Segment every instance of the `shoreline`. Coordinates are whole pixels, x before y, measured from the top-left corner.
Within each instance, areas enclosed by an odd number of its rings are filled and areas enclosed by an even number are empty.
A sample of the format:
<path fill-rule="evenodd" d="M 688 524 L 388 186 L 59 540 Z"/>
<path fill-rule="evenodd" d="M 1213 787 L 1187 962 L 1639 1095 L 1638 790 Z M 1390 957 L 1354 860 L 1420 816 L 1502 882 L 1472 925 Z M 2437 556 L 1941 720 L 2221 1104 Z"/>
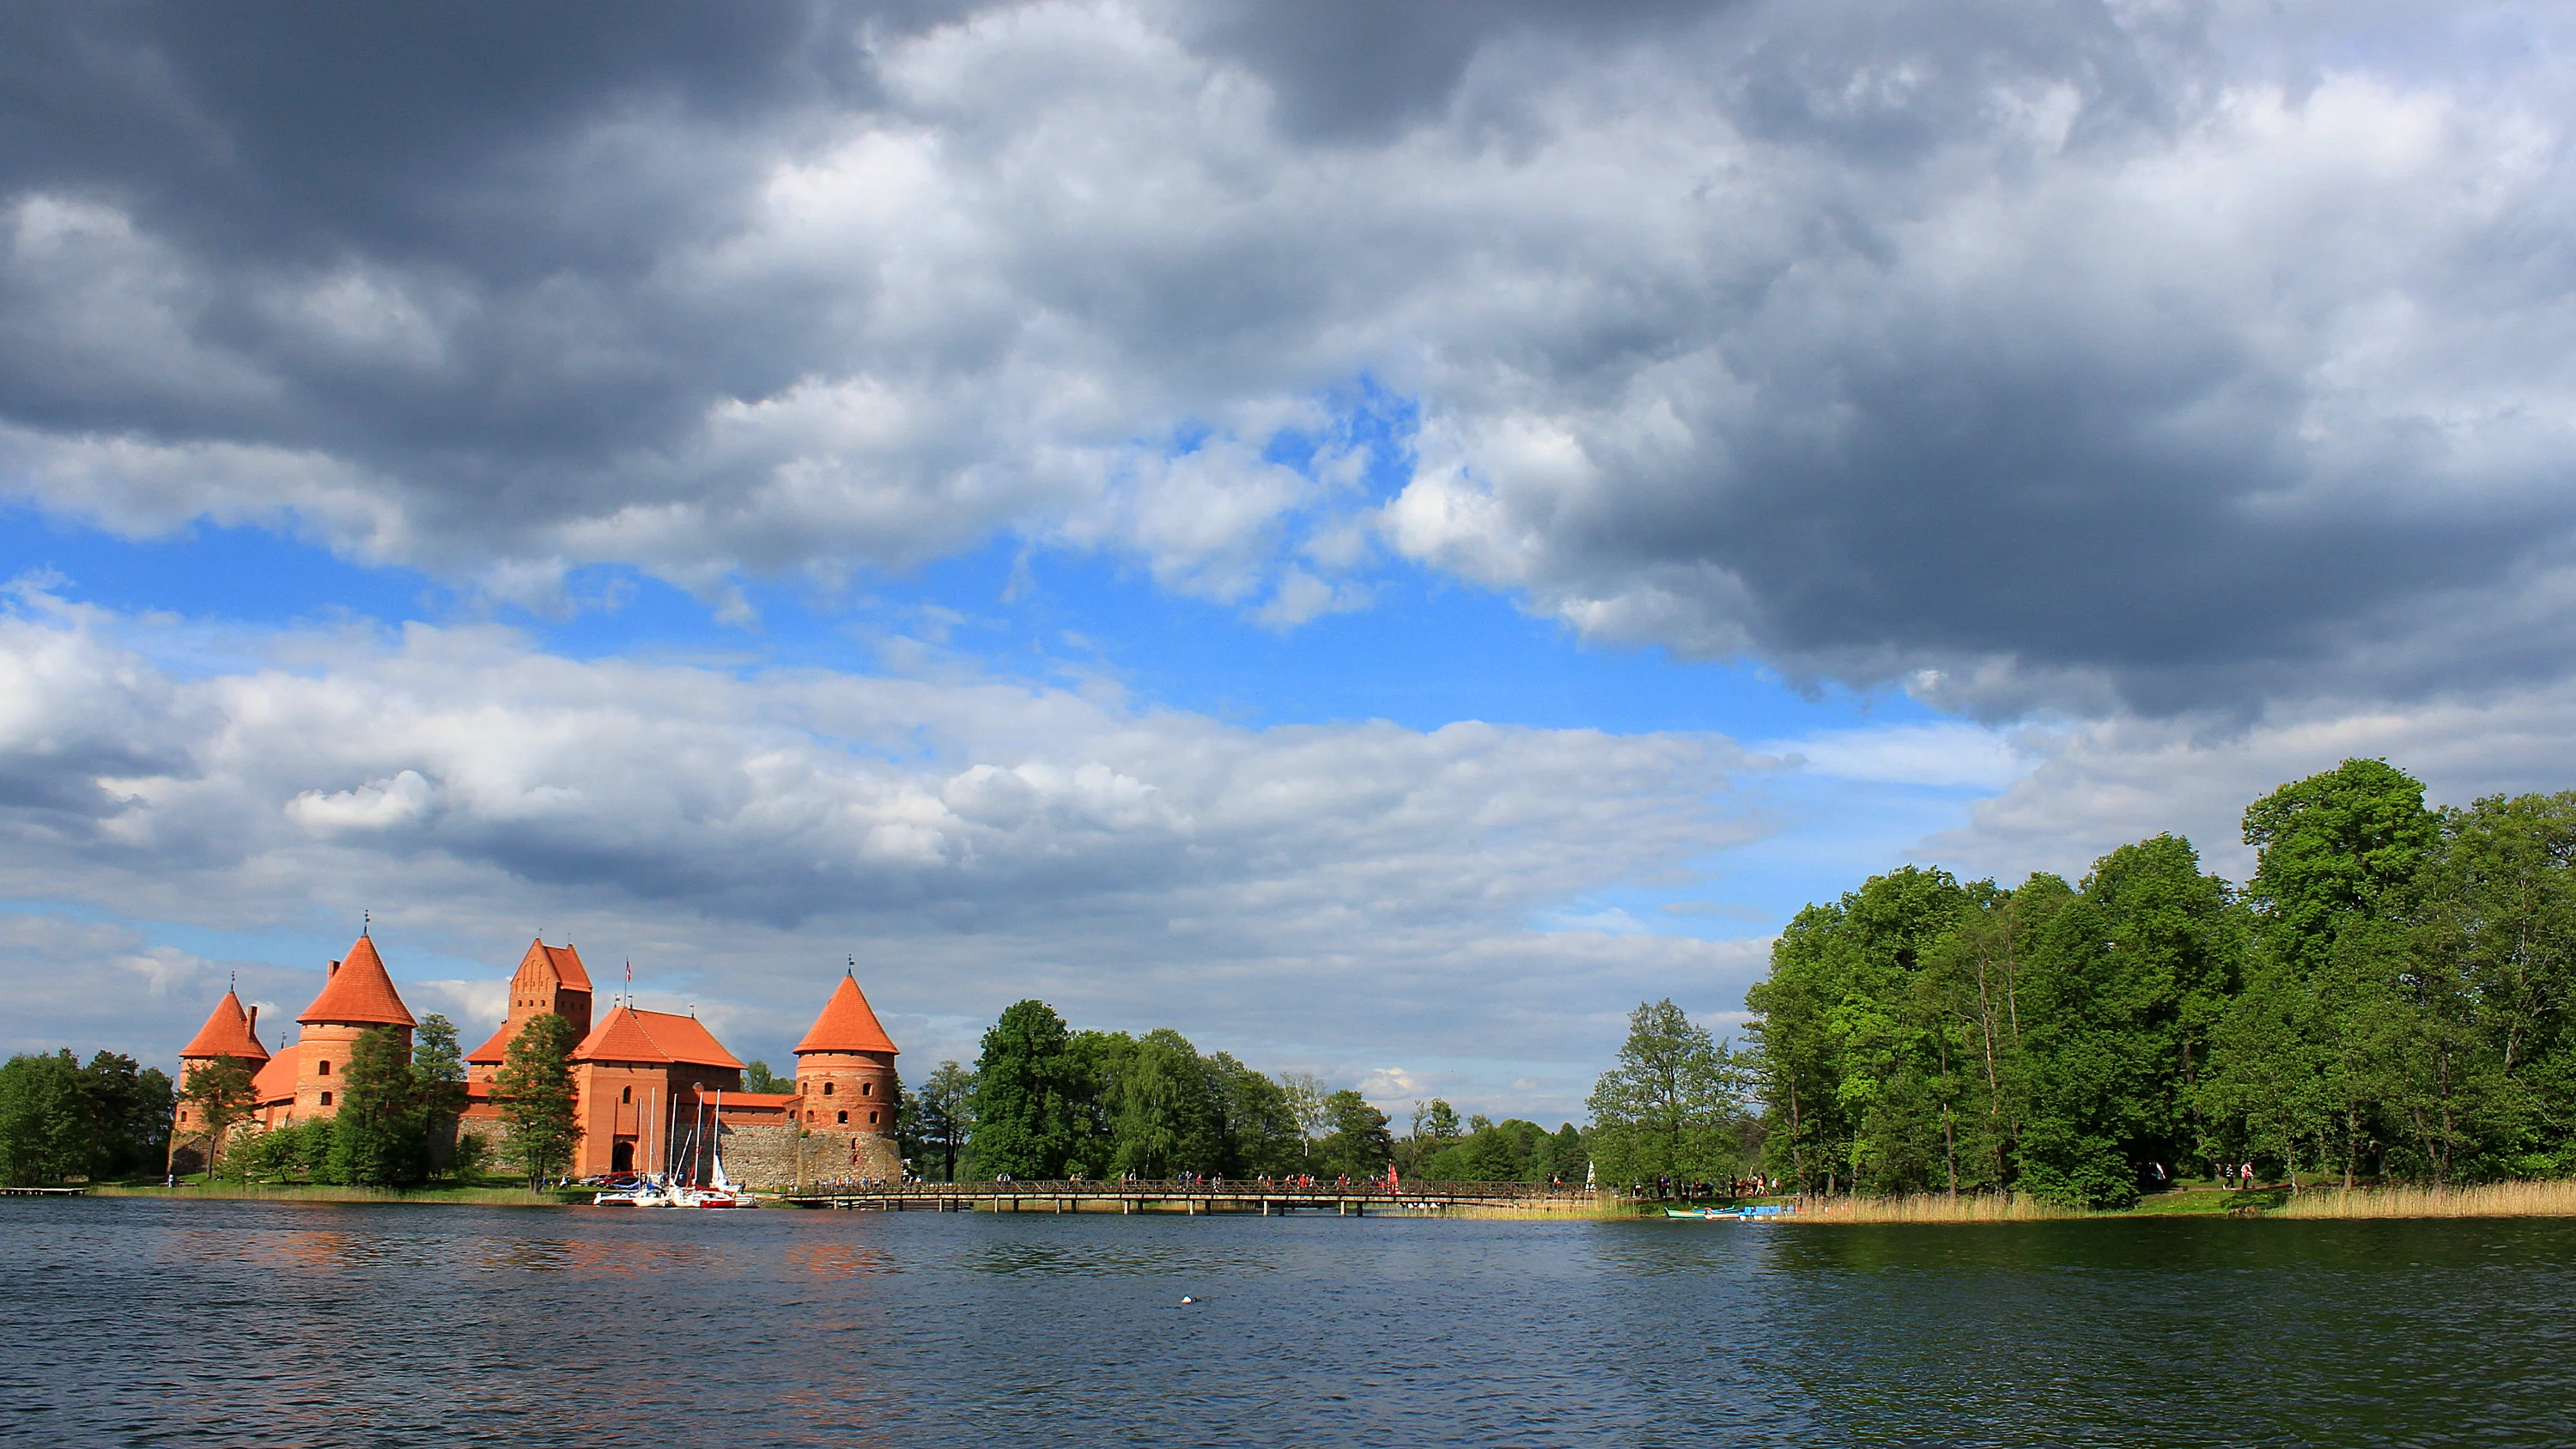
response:
<path fill-rule="evenodd" d="M 1973 1195 L 1953 1199 L 1932 1195 L 1898 1198 L 1838 1198 L 1802 1206 L 1790 1198 L 1744 1199 L 1743 1204 L 1769 1203 L 1798 1209 L 1767 1220 L 1778 1225 L 1835 1226 L 1971 1225 L 2157 1219 L 2395 1220 L 2576 1217 L 2576 1180 L 2500 1183 L 2448 1188 L 2401 1186 L 2291 1188 L 2275 1185 L 2240 1191 L 2189 1189 L 2149 1196 L 2130 1208 L 2098 1210 L 2053 1206 L 2025 1196 Z M 491 1185 L 390 1188 L 317 1184 L 206 1184 L 110 1183 L 88 1185 L 86 1196 L 181 1201 L 240 1201 L 492 1206 L 552 1208 L 589 1206 L 589 1190 L 543 1190 Z M 1414 1208 L 1392 1204 L 1376 1207 L 1368 1216 L 1503 1222 L 1669 1222 L 1663 1211 L 1682 1202 L 1635 1201 L 1576 1207 L 1463 1206 Z M 788 1202 L 766 1202 L 762 1208 L 787 1208 Z"/>

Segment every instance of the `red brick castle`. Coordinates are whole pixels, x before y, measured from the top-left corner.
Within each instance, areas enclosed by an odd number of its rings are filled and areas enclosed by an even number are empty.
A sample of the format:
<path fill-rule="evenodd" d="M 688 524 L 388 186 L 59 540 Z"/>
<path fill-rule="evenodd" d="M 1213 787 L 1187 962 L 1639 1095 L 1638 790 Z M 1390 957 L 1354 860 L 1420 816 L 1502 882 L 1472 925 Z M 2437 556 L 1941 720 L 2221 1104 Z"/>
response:
<path fill-rule="evenodd" d="M 894 1140 L 898 1052 L 851 974 L 844 976 L 797 1047 L 794 1092 L 754 1093 L 742 1090 L 743 1066 L 694 1015 L 649 1011 L 619 1002 L 594 1022 L 594 987 L 575 948 L 548 946 L 533 940 L 511 980 L 509 1012 L 499 1030 L 466 1056 L 468 1104 L 457 1130 L 498 1146 L 504 1123 L 490 1096 L 510 1044 L 537 1017 L 551 1012 L 570 1022 L 580 1041 L 569 1057 L 581 1131 L 571 1174 L 691 1167 L 669 1161 L 691 1124 L 712 1118 L 731 1175 L 758 1184 L 821 1178 L 894 1178 L 902 1172 Z M 272 1055 L 259 1041 L 256 1016 L 229 990 L 180 1055 L 182 1076 L 229 1056 L 254 1072 L 252 1125 L 271 1129 L 327 1118 L 335 1112 L 335 1067 L 344 1069 L 357 1036 L 374 1027 L 392 1030 L 409 1046 L 416 1021 L 400 998 L 369 933 L 360 935 L 345 958 L 330 962 L 323 990 L 299 1017 L 299 1038 Z M 185 1173 L 203 1167 L 205 1134 L 184 1101 L 174 1127 L 171 1169 Z"/>

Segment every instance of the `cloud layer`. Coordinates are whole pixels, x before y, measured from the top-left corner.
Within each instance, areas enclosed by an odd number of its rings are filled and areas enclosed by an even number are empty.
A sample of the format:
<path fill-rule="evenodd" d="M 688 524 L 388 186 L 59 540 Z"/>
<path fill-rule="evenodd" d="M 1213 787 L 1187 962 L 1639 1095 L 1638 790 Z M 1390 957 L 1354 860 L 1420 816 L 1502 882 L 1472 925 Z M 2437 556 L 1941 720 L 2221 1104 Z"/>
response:
<path fill-rule="evenodd" d="M 746 1046 L 775 1051 L 805 1024 L 848 952 L 917 1051 L 971 1053 L 971 1032 L 1009 1000 L 1040 994 L 1079 1020 L 1137 1027 L 1169 1023 L 1269 1062 L 1361 1070 L 1455 1059 L 1454 1081 L 1586 1062 L 1615 1045 L 1619 1012 L 1638 996 L 1678 993 L 1713 1011 L 1733 1008 L 1760 946 L 1536 928 L 1536 914 L 1579 892 L 1668 876 L 1684 861 L 1754 837 L 1728 781 L 1771 766 L 1714 737 L 1450 726 L 1426 733 L 1380 724 L 1248 730 L 1102 695 L 996 679 L 948 681 L 565 660 L 500 630 L 411 627 L 395 637 L 272 637 L 260 668 L 191 670 L 186 638 L 24 589 L 0 630 L 0 780 L 44 782 L 0 799 L 0 887 L 10 896 L 247 934 L 374 910 L 379 938 L 407 977 L 431 975 L 401 957 L 480 960 L 495 981 L 537 929 L 584 944 L 596 974 L 631 952 L 642 988 L 738 1029 Z M 125 990 L 123 946 L 80 969 L 101 996 Z M 1552 1082 L 1548 1095 L 1569 1107 L 1582 1083 Z M 469 985 L 438 997 L 470 1012 Z M 200 971 L 188 999 L 220 990 Z"/>
<path fill-rule="evenodd" d="M 1134 557 L 1162 584 L 1288 624 L 1367 600 L 1365 528 L 1405 557 L 1518 596 L 1596 638 L 1766 659 L 1796 677 L 1891 682 L 1978 714 L 2233 711 L 2328 694 L 2404 699 L 2563 676 L 2572 539 L 2568 33 L 2545 14 L 2475 7 L 1550 3 L 1314 7 L 1219 1 L 667 11 L 651 23 L 543 21 L 497 6 L 442 17 L 44 5 L 12 20 L 17 114 L 0 149 L 0 453 L 11 488 L 49 510 L 135 532 L 253 519 L 532 600 L 580 563 L 634 564 L 724 602 L 735 577 L 909 566 L 999 534 Z M 1413 400 L 1420 429 L 1400 446 L 1350 436 L 1346 401 L 1366 379 Z M 1382 509 L 1350 480 L 1393 467 L 1401 492 Z"/>

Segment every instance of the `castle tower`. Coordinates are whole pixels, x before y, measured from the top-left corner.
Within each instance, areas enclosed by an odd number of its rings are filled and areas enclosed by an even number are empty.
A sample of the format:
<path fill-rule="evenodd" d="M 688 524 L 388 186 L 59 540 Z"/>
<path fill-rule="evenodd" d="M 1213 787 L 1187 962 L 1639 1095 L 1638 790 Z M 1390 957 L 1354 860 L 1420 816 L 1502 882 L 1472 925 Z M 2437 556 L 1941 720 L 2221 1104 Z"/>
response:
<path fill-rule="evenodd" d="M 179 1085 L 184 1092 L 190 1075 L 229 1056 L 255 1076 L 269 1063 L 270 1054 L 256 1037 L 256 1006 L 246 1011 L 233 990 L 228 989 L 196 1036 L 181 1049 Z M 171 1140 L 171 1171 L 194 1170 L 203 1160 L 195 1106 L 182 1099 L 176 1109 Z M 189 1165 L 182 1165 L 181 1158 L 191 1159 Z"/>
<path fill-rule="evenodd" d="M 375 1027 L 395 1028 L 408 1049 L 415 1022 L 400 998 L 368 934 L 362 933 L 345 959 L 332 962 L 324 988 L 298 1020 L 302 1028 L 296 1048 L 298 1061 L 292 1118 L 300 1123 L 334 1115 L 338 1083 L 357 1037 Z"/>
<path fill-rule="evenodd" d="M 803 1040 L 795 1046 L 799 1124 L 813 1131 L 837 1131 L 893 1137 L 898 1083 L 894 1060 L 898 1053 L 854 980 L 854 970 L 841 982 Z"/>
<path fill-rule="evenodd" d="M 509 1013 L 501 1027 L 483 1044 L 466 1057 L 470 1081 L 487 1083 L 497 1078 L 509 1045 L 534 1017 L 551 1012 L 570 1022 L 576 1042 L 589 1036 L 592 1028 L 593 985 L 573 945 L 557 948 L 546 946 L 540 938 L 533 940 L 511 980 Z"/>

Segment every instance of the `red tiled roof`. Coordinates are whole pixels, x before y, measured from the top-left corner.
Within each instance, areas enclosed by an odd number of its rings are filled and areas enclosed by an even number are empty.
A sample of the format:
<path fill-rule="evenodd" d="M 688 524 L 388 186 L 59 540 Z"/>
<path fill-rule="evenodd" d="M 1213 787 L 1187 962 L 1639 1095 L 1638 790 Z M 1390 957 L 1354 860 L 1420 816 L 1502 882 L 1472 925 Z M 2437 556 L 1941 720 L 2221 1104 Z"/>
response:
<path fill-rule="evenodd" d="M 410 1026 L 417 1025 L 398 995 L 369 936 L 361 934 L 345 959 L 332 971 L 321 993 L 298 1019 L 302 1023 L 353 1023 Z"/>
<path fill-rule="evenodd" d="M 851 973 L 845 976 L 803 1040 L 792 1049 L 797 1055 L 812 1052 L 851 1052 L 897 1054 L 898 1050 L 871 1009 Z"/>
<path fill-rule="evenodd" d="M 620 1006 L 612 1010 L 571 1053 L 573 1061 L 656 1062 L 741 1069 L 744 1064 L 727 1052 L 695 1017 Z"/>
<path fill-rule="evenodd" d="M 282 1050 L 252 1077 L 252 1092 L 256 1105 L 264 1106 L 291 1101 L 294 1097 L 299 1067 L 300 1049 Z"/>
<path fill-rule="evenodd" d="M 594 989 L 576 950 L 568 943 L 563 949 L 546 946 L 540 937 L 533 941 L 521 964 L 523 969 L 542 954 L 543 958 L 551 967 L 560 985 L 567 989 L 588 992 Z"/>
<path fill-rule="evenodd" d="M 506 1019 L 487 1040 L 463 1059 L 473 1064 L 499 1063 L 505 1060 L 507 1043 L 510 1031 L 510 1021 Z"/>
<path fill-rule="evenodd" d="M 250 1021 L 234 991 L 229 990 L 212 1011 L 204 1026 L 178 1054 L 182 1060 L 233 1057 L 255 1070 L 271 1056 L 257 1040 Z"/>

